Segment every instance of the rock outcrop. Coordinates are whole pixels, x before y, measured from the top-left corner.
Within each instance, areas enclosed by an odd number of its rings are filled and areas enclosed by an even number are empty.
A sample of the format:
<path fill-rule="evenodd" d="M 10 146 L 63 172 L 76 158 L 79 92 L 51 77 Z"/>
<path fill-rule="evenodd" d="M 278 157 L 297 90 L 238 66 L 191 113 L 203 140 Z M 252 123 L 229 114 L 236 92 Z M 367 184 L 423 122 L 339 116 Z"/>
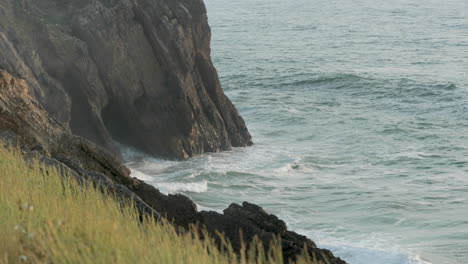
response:
<path fill-rule="evenodd" d="M 141 213 L 154 215 L 160 217 L 156 210 L 148 205 L 128 188 L 139 182 L 130 177 L 130 171 L 116 157 L 92 143 L 80 137 L 74 136 L 51 117 L 29 93 L 29 88 L 26 81 L 13 76 L 4 70 L 0 70 L 0 138 L 4 143 L 18 147 L 25 151 L 26 159 L 37 160 L 46 165 L 57 168 L 67 176 L 69 171 L 75 179 L 82 183 L 92 181 L 96 186 L 103 187 L 113 192 L 122 200 L 133 200 Z"/>
<path fill-rule="evenodd" d="M 286 224 L 275 216 L 267 214 L 263 209 L 253 204 L 245 203 L 241 206 L 234 204 L 225 210 L 223 215 L 216 212 L 198 212 L 195 204 L 188 198 L 182 195 L 164 195 L 151 185 L 130 176 L 129 170 L 114 155 L 82 137 L 72 135 L 70 131 L 52 118 L 48 114 L 36 100 L 29 94 L 30 88 L 28 82 L 12 75 L 0 69 L 0 141 L 19 146 L 25 153 L 25 158 L 37 160 L 48 166 L 56 168 L 66 174 L 70 173 L 79 183 L 90 181 L 97 187 L 111 191 L 119 201 L 133 201 L 142 215 L 147 215 L 158 218 L 164 217 L 184 229 L 193 224 L 197 224 L 201 227 L 206 229 L 216 238 L 218 232 L 223 233 L 232 243 L 234 250 L 240 251 L 242 242 L 249 243 L 256 235 L 267 247 L 274 238 L 280 237 L 285 259 L 285 263 L 302 253 L 302 249 L 306 246 L 311 259 L 320 260 L 324 263 L 335 264 L 345 264 L 346 262 L 334 256 L 330 251 L 318 248 L 310 239 L 287 230 Z M 242 229 L 243 237 L 239 236 Z"/>
<path fill-rule="evenodd" d="M 346 262 L 334 256 L 331 251 L 318 248 L 314 242 L 306 237 L 291 231 L 288 231 L 285 222 L 279 219 L 274 215 L 268 214 L 260 207 L 256 205 L 245 202 L 242 205 L 232 204 L 225 210 L 223 215 L 213 212 L 201 212 L 202 222 L 213 235 L 217 231 L 222 232 L 229 240 L 234 250 L 237 251 L 241 250 L 242 244 L 253 240 L 256 236 L 267 248 L 275 238 L 280 238 L 283 251 L 283 255 L 286 263 L 302 254 L 306 247 L 308 255 L 315 263 L 346 264 Z"/>
<path fill-rule="evenodd" d="M 202 0 L 1 0 L 0 4 L 0 67 L 25 79 L 37 99 L 51 115 L 55 119 L 74 134 L 84 137 L 115 154 L 119 154 L 115 141 L 134 147 L 155 156 L 176 159 L 185 159 L 202 152 L 213 152 L 252 144 L 251 138 L 244 122 L 231 102 L 222 91 L 218 77 L 210 57 L 210 29 L 207 22 L 206 10 Z"/>

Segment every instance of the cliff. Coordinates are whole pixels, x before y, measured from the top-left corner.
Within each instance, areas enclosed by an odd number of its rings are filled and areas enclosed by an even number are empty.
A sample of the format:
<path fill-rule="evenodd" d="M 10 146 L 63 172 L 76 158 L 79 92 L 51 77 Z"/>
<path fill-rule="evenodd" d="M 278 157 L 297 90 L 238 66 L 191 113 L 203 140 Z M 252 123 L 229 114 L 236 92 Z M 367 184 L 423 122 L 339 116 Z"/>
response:
<path fill-rule="evenodd" d="M 231 102 L 222 91 L 218 77 L 210 57 L 210 35 L 205 6 L 200 0 L 0 0 L 0 67 L 23 78 L 31 89 L 32 94 L 55 120 L 72 133 L 81 136 L 118 155 L 117 142 L 134 147 L 155 156 L 176 159 L 186 159 L 198 153 L 228 150 L 233 146 L 238 147 L 252 145 L 251 138 L 244 122 Z"/>
<path fill-rule="evenodd" d="M 82 137 L 72 135 L 69 131 L 58 122 L 54 120 L 30 94 L 31 89 L 26 81 L 12 75 L 4 70 L 0 70 L 0 140 L 8 145 L 14 145 L 22 149 L 26 159 L 32 161 L 37 160 L 50 167 L 58 169 L 65 175 L 69 173 L 80 183 L 90 182 L 98 188 L 114 194 L 116 198 L 122 201 L 133 200 L 141 214 L 159 219 L 163 217 L 184 229 L 194 224 L 206 229 L 213 237 L 217 237 L 217 232 L 223 233 L 231 242 L 234 249 L 238 252 L 242 249 L 242 244 L 252 241 L 253 237 L 257 237 L 267 246 L 279 236 L 286 263 L 300 254 L 305 246 L 310 257 L 323 263 L 338 264 L 347 263 L 333 255 L 330 251 L 318 248 L 314 242 L 303 236 L 287 230 L 286 224 L 275 216 L 267 213 L 261 208 L 253 204 L 245 203 L 241 205 L 233 204 L 221 214 L 214 212 L 198 212 L 195 204 L 188 198 L 180 194 L 167 196 L 159 192 L 156 188 L 130 176 L 129 171 L 114 155 Z M 241 229 L 243 236 L 239 235 Z M 218 241 L 221 246 L 223 241 Z"/>

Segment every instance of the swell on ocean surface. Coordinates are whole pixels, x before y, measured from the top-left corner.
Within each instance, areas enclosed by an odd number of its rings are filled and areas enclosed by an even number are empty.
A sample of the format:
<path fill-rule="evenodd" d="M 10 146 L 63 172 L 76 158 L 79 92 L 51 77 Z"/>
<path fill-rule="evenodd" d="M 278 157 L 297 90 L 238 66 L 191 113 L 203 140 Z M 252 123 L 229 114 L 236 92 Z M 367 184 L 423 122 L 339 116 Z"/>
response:
<path fill-rule="evenodd" d="M 250 201 L 259 204 L 286 221 L 291 229 L 308 236 L 353 264 L 458 264 L 468 253 L 468 224 L 466 220 L 468 181 L 464 176 L 468 171 L 468 156 L 465 89 L 451 83 L 421 82 L 408 79 L 384 79 L 353 74 L 330 74 L 320 77 L 296 75 L 289 78 L 297 80 L 277 85 L 263 85 L 249 91 L 249 99 L 238 88 L 230 96 L 244 103 L 239 105 L 248 122 L 256 144 L 249 148 L 236 148 L 228 152 L 204 154 L 182 162 L 159 160 L 128 149 L 123 151 L 133 175 L 152 184 L 166 193 L 184 193 L 193 199 L 201 210 L 214 210 L 220 212 L 232 202 Z M 281 75 L 278 79 L 289 79 Z"/>
<path fill-rule="evenodd" d="M 143 179 L 166 193 L 183 193 L 194 199 L 199 209 L 221 211 L 231 203 L 245 200 L 259 204 L 286 221 L 291 229 L 309 236 L 325 248 L 329 248 L 352 264 L 455 264 L 467 253 L 468 238 L 466 217 L 468 182 L 462 175 L 468 172 L 467 120 L 464 90 L 451 83 L 423 82 L 407 79 L 387 79 L 351 74 L 327 74 L 321 77 L 314 74 L 308 77 L 304 75 L 279 76 L 278 80 L 297 80 L 276 85 L 258 84 L 259 88 L 249 91 L 249 98 L 237 90 L 230 96 L 244 102 L 244 111 L 256 144 L 250 148 L 237 148 L 229 152 L 206 154 L 181 162 L 159 160 L 128 149 L 124 153 L 133 176 Z"/>
<path fill-rule="evenodd" d="M 371 263 L 380 264 L 434 264 L 417 255 L 412 255 L 395 245 L 393 245 L 389 248 L 383 241 L 388 241 L 388 238 L 380 237 L 380 234 L 373 234 L 369 236 L 363 236 L 350 241 L 342 238 L 338 232 L 313 232 L 300 228 L 300 224 L 295 217 L 288 214 L 281 214 L 281 210 L 273 212 L 279 214 L 287 223 L 290 228 L 313 239 L 317 242 L 319 247 L 327 248 L 333 251 L 337 255 L 345 259 L 353 264 L 367 264 Z M 205 170 L 211 171 L 211 176 L 205 175 L 186 175 L 180 174 L 169 179 L 163 175 L 153 174 L 151 176 L 135 169 L 132 169 L 132 176 L 153 184 L 158 188 L 165 193 L 183 193 L 193 198 L 197 194 L 201 194 L 209 191 L 208 186 L 214 189 L 224 189 L 228 188 L 232 190 L 245 191 L 245 189 L 266 189 L 266 190 L 275 191 L 274 187 L 265 185 L 260 188 L 253 183 L 249 184 L 232 183 L 228 184 L 219 182 L 220 177 L 226 178 L 233 177 L 254 177 L 255 175 L 240 171 L 229 171 L 227 164 L 219 164 L 219 166 L 215 166 L 211 163 L 217 162 L 220 157 L 216 157 L 223 154 L 220 153 L 216 154 L 206 154 L 195 158 L 204 160 L 203 165 Z M 155 167 L 166 172 L 171 171 L 182 171 L 192 166 L 187 166 L 186 162 L 172 162 L 146 157 L 142 154 L 139 161 L 135 160 L 126 164 L 132 168 L 136 168 L 151 174 Z M 279 177 L 295 171 L 304 171 L 299 160 L 296 160 L 281 167 L 274 169 L 270 173 L 275 174 Z M 206 201 L 206 196 L 199 199 L 195 199 L 199 210 L 210 210 L 222 213 L 222 208 Z M 229 155 L 244 154 L 243 149 L 236 149 Z M 209 199 L 217 200 L 217 196 L 221 194 L 208 195 Z M 307 168 L 304 172 L 311 173 Z M 193 182 L 194 179 L 202 180 Z M 242 202 L 238 198 L 236 202 Z"/>

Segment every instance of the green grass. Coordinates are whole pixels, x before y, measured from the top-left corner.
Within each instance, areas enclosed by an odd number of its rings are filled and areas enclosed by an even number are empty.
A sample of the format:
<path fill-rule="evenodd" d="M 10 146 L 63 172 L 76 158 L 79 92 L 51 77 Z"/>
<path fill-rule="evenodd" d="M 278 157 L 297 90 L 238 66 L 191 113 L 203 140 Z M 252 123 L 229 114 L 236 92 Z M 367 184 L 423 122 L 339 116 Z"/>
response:
<path fill-rule="evenodd" d="M 157 222 L 150 218 L 141 222 L 134 206 L 130 203 L 123 207 L 108 194 L 103 194 L 90 186 L 79 186 L 69 178 L 61 176 L 53 169 L 46 168 L 36 162 L 34 165 L 25 163 L 19 151 L 0 148 L 0 263 L 94 263 L 159 263 L 163 264 L 176 263 L 225 263 L 240 264 L 283 263 L 279 241 L 266 253 L 258 242 L 254 247 L 243 252 L 240 257 L 235 255 L 231 249 L 221 251 L 217 249 L 213 239 L 199 239 L 194 233 L 178 234 L 172 225 L 162 221 Z M 304 258 L 300 263 L 311 262 Z"/>

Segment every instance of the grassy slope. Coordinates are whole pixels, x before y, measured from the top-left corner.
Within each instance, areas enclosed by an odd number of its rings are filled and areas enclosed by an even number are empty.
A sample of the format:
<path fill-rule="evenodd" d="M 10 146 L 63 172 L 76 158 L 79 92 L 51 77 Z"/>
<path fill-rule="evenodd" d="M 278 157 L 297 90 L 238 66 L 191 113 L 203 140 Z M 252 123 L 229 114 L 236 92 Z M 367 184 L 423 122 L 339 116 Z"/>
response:
<path fill-rule="evenodd" d="M 238 258 L 231 252 L 219 252 L 211 239 L 202 241 L 191 234 L 178 235 L 171 225 L 148 220 L 140 223 L 136 209 L 130 205 L 123 208 L 108 195 L 104 195 L 90 186 L 85 188 L 79 187 L 73 182 L 62 177 L 56 172 L 50 169 L 46 169 L 40 165 L 28 166 L 17 151 L 11 151 L 0 148 L 0 263 L 143 263 L 263 263 L 282 263 L 281 251 L 278 246 L 267 254 L 261 254 L 254 259 Z M 246 253 L 244 255 L 259 255 Z M 257 246 L 256 250 L 262 246 Z"/>

